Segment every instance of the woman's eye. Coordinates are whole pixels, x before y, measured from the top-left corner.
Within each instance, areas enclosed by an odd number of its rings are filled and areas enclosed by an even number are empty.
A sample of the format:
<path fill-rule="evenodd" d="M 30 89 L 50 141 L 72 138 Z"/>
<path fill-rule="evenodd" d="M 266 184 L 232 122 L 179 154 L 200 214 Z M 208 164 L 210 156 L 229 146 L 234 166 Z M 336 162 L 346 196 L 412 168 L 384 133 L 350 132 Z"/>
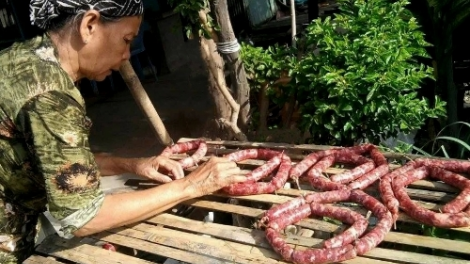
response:
<path fill-rule="evenodd" d="M 123 40 L 127 43 L 125 44 L 129 44 L 133 41 L 129 39 L 125 39 Z"/>

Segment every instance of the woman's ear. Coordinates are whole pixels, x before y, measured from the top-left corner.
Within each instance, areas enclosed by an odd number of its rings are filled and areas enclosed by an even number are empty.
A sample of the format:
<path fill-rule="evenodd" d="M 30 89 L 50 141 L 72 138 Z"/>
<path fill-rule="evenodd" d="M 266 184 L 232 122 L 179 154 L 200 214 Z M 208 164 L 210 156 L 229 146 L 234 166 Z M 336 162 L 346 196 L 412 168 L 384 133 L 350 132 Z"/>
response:
<path fill-rule="evenodd" d="M 90 10 L 86 12 L 85 12 L 79 27 L 79 33 L 82 40 L 84 44 L 86 44 L 90 42 L 96 32 L 99 25 L 100 18 L 100 14 L 98 11 L 94 10 Z"/>

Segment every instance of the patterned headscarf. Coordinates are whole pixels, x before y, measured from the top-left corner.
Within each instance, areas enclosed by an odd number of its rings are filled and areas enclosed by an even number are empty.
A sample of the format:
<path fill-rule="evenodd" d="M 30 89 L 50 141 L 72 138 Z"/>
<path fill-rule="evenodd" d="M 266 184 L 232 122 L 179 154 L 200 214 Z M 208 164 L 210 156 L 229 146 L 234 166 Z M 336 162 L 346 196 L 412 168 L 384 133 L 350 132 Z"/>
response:
<path fill-rule="evenodd" d="M 80 14 L 93 9 L 99 11 L 101 15 L 107 18 L 117 18 L 126 16 L 141 15 L 143 12 L 143 5 L 142 0 L 30 0 L 30 18 L 32 25 L 36 25 L 43 29 L 47 29 L 51 20 L 64 13 L 71 14 Z"/>

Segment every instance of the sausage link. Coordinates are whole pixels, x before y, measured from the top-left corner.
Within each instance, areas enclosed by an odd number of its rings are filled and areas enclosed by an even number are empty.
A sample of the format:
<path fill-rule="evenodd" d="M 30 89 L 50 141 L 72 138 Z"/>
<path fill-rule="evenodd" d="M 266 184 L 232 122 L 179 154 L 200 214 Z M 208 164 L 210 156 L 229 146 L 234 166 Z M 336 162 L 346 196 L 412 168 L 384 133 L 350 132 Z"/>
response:
<path fill-rule="evenodd" d="M 371 171 L 368 172 L 353 182 L 348 185 L 350 189 L 361 189 L 361 190 L 366 188 L 372 184 L 383 176 L 390 172 L 389 166 L 388 164 L 384 164 L 379 166 Z"/>
<path fill-rule="evenodd" d="M 324 241 L 323 244 L 325 248 L 331 248 L 344 246 L 349 244 L 357 239 L 367 230 L 368 222 L 365 217 L 358 213 L 346 208 L 335 207 L 331 205 L 322 204 L 316 203 L 311 203 L 310 206 L 313 215 L 333 218 L 339 220 L 344 223 L 352 225 L 342 233 Z"/>
<path fill-rule="evenodd" d="M 294 250 L 293 248 L 286 243 L 279 233 L 279 232 L 271 228 L 267 228 L 265 232 L 265 235 L 267 240 L 276 252 L 281 255 L 284 260 L 288 261 L 292 261 L 292 257 Z"/>
<path fill-rule="evenodd" d="M 381 203 L 378 200 L 362 191 L 363 190 L 352 190 L 350 200 L 360 204 L 370 211 L 378 218 L 378 222 L 375 227 L 360 238 L 356 241 L 355 245 L 356 255 L 362 255 L 366 253 L 375 247 L 382 242 L 386 235 L 391 229 L 393 224 L 393 219 L 392 215 L 388 209 Z"/>
<path fill-rule="evenodd" d="M 440 210 L 444 213 L 457 213 L 463 211 L 470 203 L 470 180 L 456 173 L 434 166 L 429 166 L 430 177 L 440 180 L 448 184 L 461 190 L 461 192 L 451 201 L 444 205 Z"/>
<path fill-rule="evenodd" d="M 290 177 L 295 180 L 299 178 L 311 167 L 315 164 L 317 163 L 317 161 L 327 156 L 330 156 L 336 153 L 340 149 L 329 149 L 331 150 L 326 150 L 312 153 L 307 156 L 302 160 L 293 166 L 293 167 L 290 172 Z"/>
<path fill-rule="evenodd" d="M 308 171 L 307 176 L 310 183 L 314 188 L 325 191 L 336 190 L 345 188 L 347 187 L 343 185 L 338 183 L 333 182 L 329 179 L 323 176 L 322 172 L 334 164 L 336 158 L 332 155 L 323 158 L 318 162 Z"/>
<path fill-rule="evenodd" d="M 466 207 L 470 205 L 470 187 L 469 189 L 468 187 L 461 191 L 459 195 L 451 201 L 441 207 L 441 211 L 444 213 L 457 213 L 463 211 Z"/>
<path fill-rule="evenodd" d="M 470 180 L 467 178 L 458 174 L 442 168 L 435 166 L 427 166 L 430 172 L 429 176 L 436 179 L 440 180 L 454 187 L 459 189 L 463 189 L 469 187 L 470 187 Z"/>
<path fill-rule="evenodd" d="M 403 166 L 389 173 L 382 177 L 379 183 L 379 191 L 382 201 L 391 213 L 392 213 L 394 224 L 398 218 L 399 208 L 399 203 L 394 194 L 392 187 L 392 182 L 396 176 L 404 176 L 406 172 L 414 169 L 418 165 L 414 162 L 409 162 Z"/>
<path fill-rule="evenodd" d="M 457 173 L 465 173 L 470 174 L 470 161 L 462 161 L 446 160 L 427 158 L 419 158 L 414 160 L 422 166 L 433 166 L 437 167 Z"/>
<path fill-rule="evenodd" d="M 204 140 L 191 140 L 193 141 L 183 142 L 177 143 L 171 146 L 166 147 L 162 152 L 161 155 L 169 157 L 173 154 L 185 153 L 193 149 L 197 149 L 194 154 L 189 157 L 184 158 L 178 161 L 184 169 L 194 166 L 206 155 L 207 151 L 207 145 Z"/>
<path fill-rule="evenodd" d="M 283 214 L 288 211 L 295 210 L 299 207 L 305 204 L 305 199 L 302 195 L 292 199 L 286 202 L 274 206 L 268 210 L 266 210 L 262 217 L 260 221 L 261 223 L 265 223 L 271 220 L 272 219 L 276 219 L 280 217 Z"/>
<path fill-rule="evenodd" d="M 330 178 L 331 181 L 342 184 L 345 184 L 355 180 L 363 175 L 368 172 L 374 169 L 375 167 L 374 162 L 370 161 L 365 163 L 350 170 L 348 170 L 342 173 L 334 175 Z"/>
<path fill-rule="evenodd" d="M 291 161 L 289 157 L 283 154 L 282 161 L 276 174 L 270 182 L 247 182 L 232 184 L 221 190 L 231 195 L 248 195 L 268 193 L 272 193 L 284 186 L 289 176 L 289 172 L 291 168 Z M 271 167 L 265 166 L 261 166 L 257 168 L 261 168 L 259 172 L 262 178 L 266 177 L 270 173 Z"/>
<path fill-rule="evenodd" d="M 341 163 L 355 165 L 360 165 L 368 162 L 372 162 L 374 161 L 370 159 L 360 155 L 349 149 L 343 149 L 345 150 L 340 150 L 335 153 L 334 154 L 336 162 Z"/>
<path fill-rule="evenodd" d="M 356 257 L 355 253 L 351 244 L 346 246 L 337 248 L 321 249 L 294 250 L 292 257 L 292 262 L 298 264 L 321 264 L 342 261 Z"/>
<path fill-rule="evenodd" d="M 281 231 L 282 230 L 289 225 L 292 224 L 296 223 L 303 219 L 307 217 L 311 214 L 311 209 L 309 204 L 305 204 L 293 210 L 286 212 L 279 217 L 274 219 L 271 219 L 268 224 L 267 227 L 273 229 L 277 231 Z"/>
<path fill-rule="evenodd" d="M 322 192 L 320 192 L 308 194 L 305 198 L 306 203 L 310 204 L 311 203 L 333 203 L 346 200 L 349 199 L 349 198 L 351 194 L 351 190 L 347 189 L 343 189 L 339 190 L 335 190 Z"/>
<path fill-rule="evenodd" d="M 302 176 L 306 172 L 315 164 L 320 160 L 325 157 L 333 155 L 338 156 L 338 162 L 343 162 L 348 163 L 350 162 L 355 163 L 357 162 L 362 164 L 370 160 L 363 157 L 358 157 L 358 153 L 359 154 L 363 154 L 370 151 L 375 147 L 371 144 L 364 144 L 346 148 L 341 148 L 339 147 L 312 153 L 307 156 L 293 167 L 290 173 L 290 177 L 294 180 L 296 180 Z M 357 156 L 354 156 L 355 153 Z"/>
<path fill-rule="evenodd" d="M 402 210 L 404 211 L 411 217 L 422 223 L 432 226 L 443 228 L 450 228 L 465 227 L 470 226 L 470 215 L 464 212 L 457 213 L 453 214 L 447 213 L 437 213 L 422 207 L 413 202 L 408 195 L 404 187 L 407 179 L 405 178 L 397 178 L 393 181 L 392 186 L 393 190 Z"/>
<path fill-rule="evenodd" d="M 266 149 L 261 149 L 252 148 L 250 149 L 245 149 L 236 151 L 225 155 L 224 157 L 232 161 L 238 162 L 243 160 L 252 159 L 256 159 L 269 160 L 273 158 L 282 154 L 284 154 L 281 152 L 276 150 Z"/>
<path fill-rule="evenodd" d="M 271 173 L 280 165 L 281 161 L 281 160 L 280 156 L 275 156 L 270 159 L 264 164 L 256 168 L 250 172 L 246 175 L 247 179 L 246 183 L 255 182 L 256 182 L 263 178 L 267 176 Z"/>
<path fill-rule="evenodd" d="M 370 155 L 373 161 L 375 162 L 376 166 L 380 166 L 383 165 L 388 164 L 388 162 L 384 155 L 380 151 L 377 147 L 374 146 L 370 152 Z"/>

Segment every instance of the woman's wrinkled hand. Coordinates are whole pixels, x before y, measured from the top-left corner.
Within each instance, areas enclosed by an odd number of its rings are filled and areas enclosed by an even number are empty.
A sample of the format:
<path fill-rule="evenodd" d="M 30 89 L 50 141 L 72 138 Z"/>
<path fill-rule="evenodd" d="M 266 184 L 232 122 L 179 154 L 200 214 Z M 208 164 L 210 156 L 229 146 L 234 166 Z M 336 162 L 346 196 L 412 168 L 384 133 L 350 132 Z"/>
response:
<path fill-rule="evenodd" d="M 232 184 L 239 183 L 246 181 L 248 177 L 244 176 L 236 163 L 225 158 L 217 157 L 212 157 L 204 164 L 200 166 L 194 171 L 187 175 L 185 179 L 189 182 L 196 192 L 196 196 L 203 196 L 217 191 Z"/>
<path fill-rule="evenodd" d="M 184 172 L 180 164 L 176 161 L 164 156 L 156 156 L 148 158 L 141 158 L 136 160 L 134 166 L 134 173 L 142 177 L 162 183 L 166 183 L 170 182 L 174 179 L 180 179 L 184 177 Z"/>

